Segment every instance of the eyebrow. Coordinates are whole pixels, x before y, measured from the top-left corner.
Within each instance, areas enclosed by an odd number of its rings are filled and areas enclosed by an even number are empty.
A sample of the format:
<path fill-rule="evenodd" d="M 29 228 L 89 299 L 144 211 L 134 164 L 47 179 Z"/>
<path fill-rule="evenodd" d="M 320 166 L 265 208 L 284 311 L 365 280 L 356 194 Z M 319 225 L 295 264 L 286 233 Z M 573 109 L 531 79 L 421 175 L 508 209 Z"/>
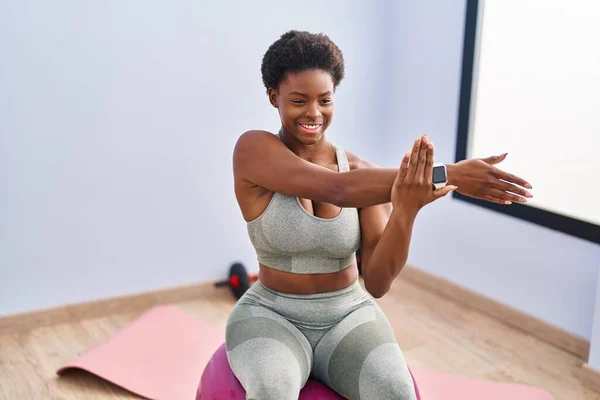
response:
<path fill-rule="evenodd" d="M 305 97 L 309 97 L 305 94 L 297 91 L 293 91 L 288 94 L 293 95 L 299 95 Z M 323 93 L 318 96 L 321 97 L 327 95 L 331 95 L 331 91 L 327 91 Z"/>

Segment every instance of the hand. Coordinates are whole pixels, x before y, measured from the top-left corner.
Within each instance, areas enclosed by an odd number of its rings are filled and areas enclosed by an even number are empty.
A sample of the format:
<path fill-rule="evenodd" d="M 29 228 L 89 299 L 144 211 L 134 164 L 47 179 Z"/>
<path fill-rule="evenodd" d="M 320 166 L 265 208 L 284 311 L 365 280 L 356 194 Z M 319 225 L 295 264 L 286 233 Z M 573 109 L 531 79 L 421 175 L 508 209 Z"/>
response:
<path fill-rule="evenodd" d="M 523 179 L 493 166 L 505 160 L 507 153 L 503 155 L 477 159 L 470 159 L 461 161 L 447 166 L 449 182 L 460 187 L 457 192 L 467 196 L 500 204 L 511 204 L 514 202 L 525 203 L 527 198 L 533 197 L 525 188 L 532 189 L 531 185 Z"/>
<path fill-rule="evenodd" d="M 448 185 L 441 189 L 435 190 L 432 182 L 432 174 L 434 159 L 434 148 L 433 143 L 429 143 L 426 136 L 424 134 L 423 137 L 415 140 L 412 151 L 405 154 L 391 192 L 391 200 L 394 208 L 401 208 L 416 214 L 422 207 L 431 202 L 442 197 L 456 189 L 456 186 Z"/>

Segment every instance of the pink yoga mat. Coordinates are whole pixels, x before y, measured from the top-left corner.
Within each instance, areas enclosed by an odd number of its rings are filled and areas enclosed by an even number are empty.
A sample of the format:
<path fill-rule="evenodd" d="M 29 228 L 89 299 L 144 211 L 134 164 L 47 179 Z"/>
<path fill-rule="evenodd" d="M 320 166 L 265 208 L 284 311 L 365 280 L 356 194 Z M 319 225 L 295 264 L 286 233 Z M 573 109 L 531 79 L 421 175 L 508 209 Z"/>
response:
<path fill-rule="evenodd" d="M 545 391 L 536 388 L 523 385 L 509 383 L 485 381 L 471 379 L 467 377 L 411 367 L 414 378 L 418 385 L 421 396 L 423 400 L 511 400 L 553 400 L 553 396 Z"/>
<path fill-rule="evenodd" d="M 107 341 L 96 346 L 78 358 L 60 367 L 58 374 L 70 368 L 80 368 L 145 398 L 164 400 L 194 399 L 202 372 L 213 354 L 224 341 L 224 332 L 205 323 L 175 307 L 161 306 L 150 310 L 134 321 Z"/>
<path fill-rule="evenodd" d="M 194 399 L 203 370 L 212 356 L 224 341 L 224 332 L 209 325 L 174 307 L 162 306 L 150 310 L 105 342 L 97 345 L 81 356 L 59 368 L 58 375 L 70 368 L 79 368 L 85 370 L 147 399 L 168 400 Z M 480 381 L 460 376 L 411 367 L 423 400 L 554 400 L 550 394 L 542 390 L 527 386 L 507 383 Z"/>

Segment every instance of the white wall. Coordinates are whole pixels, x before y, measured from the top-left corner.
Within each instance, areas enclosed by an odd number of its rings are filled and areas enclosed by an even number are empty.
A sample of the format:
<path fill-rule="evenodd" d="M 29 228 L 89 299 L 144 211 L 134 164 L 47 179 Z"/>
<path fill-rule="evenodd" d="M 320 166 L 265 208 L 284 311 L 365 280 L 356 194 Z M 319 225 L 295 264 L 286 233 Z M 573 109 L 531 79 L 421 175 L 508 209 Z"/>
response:
<path fill-rule="evenodd" d="M 409 262 L 431 272 L 588 339 L 591 335 L 600 255 L 600 246 L 526 222 L 447 197 L 424 209 L 420 215 L 415 228 Z M 393 2 L 395 19 L 395 73 L 392 78 L 394 110 L 387 131 L 387 149 L 397 149 L 397 156 L 386 150 L 387 166 L 395 165 L 400 156 L 420 133 L 427 132 L 436 146 L 436 157 L 439 161 L 450 162 L 454 161 L 463 32 L 465 1 L 446 1 L 425 0 L 418 2 Z M 496 149 L 499 154 L 511 149 Z"/>
<path fill-rule="evenodd" d="M 178 3 L 161 1 L 55 2 L 8 0 L 0 7 L 0 272 L 0 315 L 151 290 L 226 276 L 230 263 L 239 259 L 253 271 L 257 269 L 254 253 L 232 191 L 231 152 L 236 139 L 245 129 L 279 129 L 277 111 L 268 105 L 260 74 L 260 61 L 268 46 L 288 29 L 299 29 L 328 33 L 345 52 L 348 79 L 341 84 L 332 136 L 342 145 L 377 161 L 378 145 L 372 140 L 379 130 L 378 110 L 380 77 L 374 74 L 382 56 L 381 27 L 382 8 L 371 2 L 305 1 L 301 5 L 278 1 L 207 1 Z"/>
<path fill-rule="evenodd" d="M 436 144 L 438 160 L 453 161 L 464 15 L 464 1 L 379 2 L 311 1 L 293 6 L 285 2 L 201 2 L 181 4 L 159 2 L 51 3 L 11 0 L 0 11 L 0 163 L 0 315 L 224 277 L 231 261 L 240 260 L 255 270 L 255 257 L 233 195 L 230 159 L 233 144 L 242 131 L 253 128 L 278 129 L 277 113 L 268 106 L 260 78 L 260 60 L 268 45 L 284 31 L 294 28 L 327 32 L 345 52 L 348 78 L 339 89 L 335 122 L 330 134 L 338 143 L 381 165 L 396 166 L 416 136 L 425 131 Z M 418 218 L 409 262 L 589 339 L 591 335 L 600 253 L 600 246 L 448 198 L 424 209 Z"/>
<path fill-rule="evenodd" d="M 595 303 L 593 325 L 592 333 L 591 338 L 591 343 L 590 354 L 588 360 L 588 364 L 600 370 L 600 290 L 597 290 Z M 597 282 L 597 287 L 600 288 L 600 275 Z M 600 268 L 600 261 L 598 264 Z"/>

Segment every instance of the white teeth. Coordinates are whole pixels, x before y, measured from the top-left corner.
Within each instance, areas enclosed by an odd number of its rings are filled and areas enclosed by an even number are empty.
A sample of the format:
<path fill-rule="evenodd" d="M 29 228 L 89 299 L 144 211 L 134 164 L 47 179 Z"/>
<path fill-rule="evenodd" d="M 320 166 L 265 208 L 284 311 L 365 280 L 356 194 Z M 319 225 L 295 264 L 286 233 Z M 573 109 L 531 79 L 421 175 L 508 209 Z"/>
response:
<path fill-rule="evenodd" d="M 300 124 L 304 127 L 310 130 L 314 130 L 318 128 L 319 127 L 321 126 L 319 125 L 310 125 Z"/>

